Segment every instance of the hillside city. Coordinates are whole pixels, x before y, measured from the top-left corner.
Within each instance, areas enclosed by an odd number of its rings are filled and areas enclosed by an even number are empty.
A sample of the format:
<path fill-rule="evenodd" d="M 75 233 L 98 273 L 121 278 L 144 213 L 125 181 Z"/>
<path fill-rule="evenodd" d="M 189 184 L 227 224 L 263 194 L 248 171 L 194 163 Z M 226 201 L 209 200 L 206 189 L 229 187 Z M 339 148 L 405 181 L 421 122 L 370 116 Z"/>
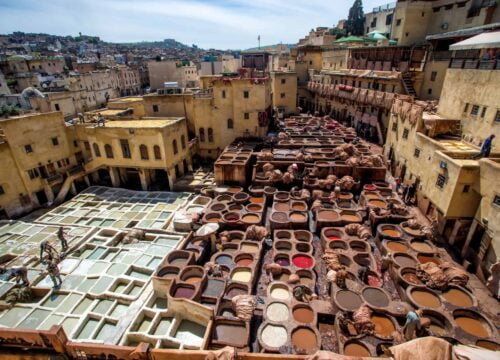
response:
<path fill-rule="evenodd" d="M 55 35 L 17 31 L 0 35 L 0 354 L 9 358 L 232 359 L 352 359 L 386 357 L 396 359 L 496 359 L 500 353 L 500 138 L 500 6 L 497 0 L 399 0 L 367 10 L 361 0 L 354 0 L 349 12 L 336 25 L 315 27 L 293 44 L 262 45 L 256 28 L 257 47 L 237 49 L 206 49 L 172 39 L 119 43 L 89 34 Z"/>

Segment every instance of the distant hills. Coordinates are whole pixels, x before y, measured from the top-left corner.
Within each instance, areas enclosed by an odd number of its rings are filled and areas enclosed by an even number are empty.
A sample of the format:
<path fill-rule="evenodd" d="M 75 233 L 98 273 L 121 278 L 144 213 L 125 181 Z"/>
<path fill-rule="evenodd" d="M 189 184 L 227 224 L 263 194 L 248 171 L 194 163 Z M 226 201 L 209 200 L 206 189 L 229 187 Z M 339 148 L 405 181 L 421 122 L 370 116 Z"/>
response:
<path fill-rule="evenodd" d="M 126 43 L 119 43 L 120 45 L 129 46 L 149 48 L 152 47 L 156 48 L 173 49 L 188 49 L 193 47 L 189 46 L 177 41 L 174 39 L 166 39 L 162 41 L 146 41 Z"/>
<path fill-rule="evenodd" d="M 269 50 L 274 50 L 279 46 L 284 46 L 288 48 L 291 48 L 295 46 L 295 44 L 276 44 L 272 45 L 264 45 L 260 46 L 260 50 L 259 47 L 256 47 L 243 50 L 244 51 L 259 51 L 257 50 L 264 51 Z"/>

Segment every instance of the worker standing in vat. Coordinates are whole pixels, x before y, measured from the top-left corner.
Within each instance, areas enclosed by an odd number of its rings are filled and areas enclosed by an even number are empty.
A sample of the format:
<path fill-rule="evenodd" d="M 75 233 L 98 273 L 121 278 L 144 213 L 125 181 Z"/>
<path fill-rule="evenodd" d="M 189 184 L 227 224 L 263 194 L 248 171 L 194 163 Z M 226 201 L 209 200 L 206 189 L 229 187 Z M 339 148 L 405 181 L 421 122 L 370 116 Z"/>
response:
<path fill-rule="evenodd" d="M 64 253 L 68 248 L 68 246 L 66 238 L 67 234 L 65 233 L 64 228 L 63 226 L 60 226 L 58 230 L 57 236 L 61 244 L 61 248 Z"/>
<path fill-rule="evenodd" d="M 406 316 L 406 321 L 404 327 L 404 332 L 406 340 L 412 340 L 415 336 L 416 335 L 416 331 L 420 331 L 421 327 L 421 321 L 420 317 L 421 317 L 422 312 L 419 308 L 419 310 L 413 311 L 409 311 Z"/>
<path fill-rule="evenodd" d="M 30 285 L 28 277 L 28 272 L 26 267 L 25 266 L 21 266 L 19 267 L 15 267 L 8 269 L 4 267 L 0 267 L 0 275 L 6 274 L 5 279 L 9 280 L 12 276 L 17 284 L 21 283 L 21 281 L 24 286 L 28 286 Z"/>
<path fill-rule="evenodd" d="M 57 264 L 53 261 L 48 261 L 47 265 L 47 269 L 46 269 L 53 283 L 54 284 L 53 289 L 58 289 L 62 285 L 62 281 L 59 269 Z"/>
<path fill-rule="evenodd" d="M 45 264 L 47 260 L 48 261 L 55 261 L 59 259 L 59 255 L 56 249 L 46 240 L 45 240 L 40 243 L 40 259 L 43 264 Z M 43 255 L 45 254 L 46 256 Z"/>

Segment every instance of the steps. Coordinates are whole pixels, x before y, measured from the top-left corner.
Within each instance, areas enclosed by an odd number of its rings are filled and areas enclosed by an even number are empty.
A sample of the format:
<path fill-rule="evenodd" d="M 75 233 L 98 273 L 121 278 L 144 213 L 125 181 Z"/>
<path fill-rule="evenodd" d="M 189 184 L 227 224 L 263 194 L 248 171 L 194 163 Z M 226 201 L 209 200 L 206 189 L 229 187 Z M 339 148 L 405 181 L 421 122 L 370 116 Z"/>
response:
<path fill-rule="evenodd" d="M 402 74 L 402 79 L 404 87 L 408 95 L 410 95 L 416 97 L 417 95 L 413 85 L 412 77 L 410 73 L 408 72 L 406 72 Z"/>

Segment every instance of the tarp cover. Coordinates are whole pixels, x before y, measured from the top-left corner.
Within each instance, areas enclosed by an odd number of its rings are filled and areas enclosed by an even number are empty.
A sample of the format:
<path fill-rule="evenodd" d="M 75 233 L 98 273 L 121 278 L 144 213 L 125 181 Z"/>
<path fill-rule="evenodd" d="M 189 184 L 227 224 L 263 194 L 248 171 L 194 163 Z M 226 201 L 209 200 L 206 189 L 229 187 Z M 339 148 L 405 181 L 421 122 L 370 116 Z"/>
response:
<path fill-rule="evenodd" d="M 473 49 L 496 48 L 500 48 L 500 31 L 493 32 L 483 33 L 470 38 L 459 42 L 450 46 L 450 50 L 466 50 Z"/>
<path fill-rule="evenodd" d="M 425 338 L 420 338 L 398 345 L 394 346 L 389 349 L 394 359 L 399 360 L 454 360 L 458 359 L 453 354 L 452 345 L 445 340 L 434 337 L 423 337 Z"/>

